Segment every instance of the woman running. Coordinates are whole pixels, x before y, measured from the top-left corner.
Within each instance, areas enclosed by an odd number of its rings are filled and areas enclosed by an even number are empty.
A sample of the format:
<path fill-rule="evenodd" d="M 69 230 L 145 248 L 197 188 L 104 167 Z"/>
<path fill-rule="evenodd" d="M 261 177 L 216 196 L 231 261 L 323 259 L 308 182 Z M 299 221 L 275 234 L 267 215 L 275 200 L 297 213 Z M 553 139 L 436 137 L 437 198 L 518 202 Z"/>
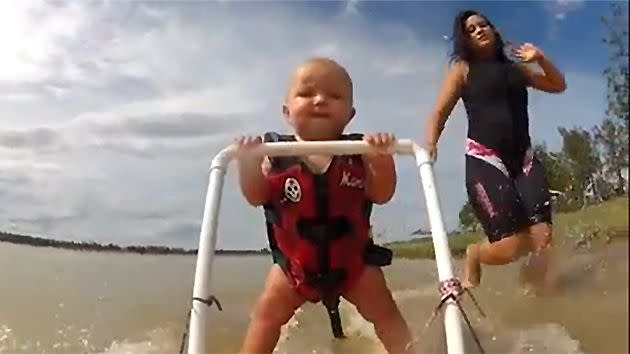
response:
<path fill-rule="evenodd" d="M 464 286 L 470 288 L 480 284 L 481 263 L 488 265 L 506 265 L 529 253 L 533 256 L 523 270 L 536 277 L 526 282 L 544 282 L 546 273 L 546 248 L 551 244 L 552 224 L 550 197 L 543 167 L 533 155 L 529 130 L 528 103 L 528 86 L 549 93 L 562 93 L 566 88 L 564 77 L 539 48 L 529 43 L 516 47 L 510 47 L 512 56 L 520 62 L 511 61 L 505 54 L 505 43 L 490 21 L 477 11 L 466 10 L 456 16 L 453 28 L 453 50 L 448 70 L 433 112 L 427 120 L 426 147 L 433 158 L 437 158 L 437 143 L 446 122 L 458 100 L 462 98 L 468 117 L 468 129 L 466 147 L 466 185 L 469 201 L 490 242 L 469 245 L 466 253 Z M 523 63 L 536 63 L 543 71 L 535 72 Z"/>

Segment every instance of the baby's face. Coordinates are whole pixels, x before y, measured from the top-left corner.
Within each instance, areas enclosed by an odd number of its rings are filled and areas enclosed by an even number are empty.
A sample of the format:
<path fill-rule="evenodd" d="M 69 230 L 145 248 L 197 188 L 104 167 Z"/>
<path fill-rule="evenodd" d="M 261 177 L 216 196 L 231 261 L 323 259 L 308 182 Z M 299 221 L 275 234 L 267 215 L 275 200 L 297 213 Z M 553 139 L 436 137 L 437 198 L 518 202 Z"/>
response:
<path fill-rule="evenodd" d="M 299 68 L 295 73 L 285 101 L 284 110 L 285 115 L 294 128 L 297 135 L 304 140 L 328 140 L 337 139 L 354 114 L 351 83 L 341 68 L 331 64 L 321 63 L 310 63 Z"/>

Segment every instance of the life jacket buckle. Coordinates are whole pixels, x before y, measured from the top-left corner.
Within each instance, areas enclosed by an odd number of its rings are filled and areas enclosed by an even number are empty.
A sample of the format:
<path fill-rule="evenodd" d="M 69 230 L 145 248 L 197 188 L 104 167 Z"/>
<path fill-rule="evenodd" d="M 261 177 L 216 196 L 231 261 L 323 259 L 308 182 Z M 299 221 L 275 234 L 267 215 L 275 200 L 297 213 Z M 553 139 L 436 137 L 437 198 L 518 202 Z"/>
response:
<path fill-rule="evenodd" d="M 297 222 L 297 230 L 300 236 L 309 241 L 317 244 L 338 239 L 351 233 L 352 226 L 346 218 L 341 217 L 322 221 L 310 219 L 302 219 Z"/>

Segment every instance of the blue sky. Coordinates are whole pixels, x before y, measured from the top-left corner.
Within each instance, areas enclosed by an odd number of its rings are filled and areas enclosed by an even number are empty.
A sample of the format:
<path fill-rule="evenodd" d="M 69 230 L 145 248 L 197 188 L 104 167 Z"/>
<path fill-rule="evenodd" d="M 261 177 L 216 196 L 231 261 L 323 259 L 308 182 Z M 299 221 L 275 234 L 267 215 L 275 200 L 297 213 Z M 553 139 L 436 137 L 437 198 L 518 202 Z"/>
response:
<path fill-rule="evenodd" d="M 442 37 L 450 33 L 454 14 L 469 7 L 486 13 L 505 37 L 517 42 L 529 41 L 541 47 L 566 74 L 568 89 L 562 96 L 531 92 L 531 131 L 535 141 L 545 141 L 552 149 L 561 146 L 556 127 L 579 125 L 589 128 L 601 121 L 605 107 L 605 81 L 601 74 L 608 56 L 600 38 L 604 33 L 599 18 L 608 11 L 609 3 L 601 1 L 471 2 L 379 2 L 371 1 L 287 2 L 196 2 L 69 1 L 59 5 L 47 1 L 0 1 L 2 53 L 0 59 L 0 223 L 2 230 L 74 240 L 196 247 L 207 182 L 207 169 L 210 159 L 236 135 L 286 129 L 279 112 L 286 78 L 297 63 L 313 55 L 328 55 L 346 66 L 355 81 L 357 117 L 349 128 L 353 131 L 391 131 L 400 137 L 423 141 L 424 120 L 432 108 L 444 70 L 448 43 Z M 457 227 L 457 214 L 465 199 L 463 157 L 466 118 L 460 102 L 451 117 L 441 141 L 436 173 L 447 228 Z M 429 228 L 419 182 L 409 158 L 398 158 L 399 185 L 393 202 L 375 210 L 375 228 L 386 231 L 388 240 L 404 239 L 418 227 Z M 226 182 L 218 246 L 224 248 L 258 248 L 266 246 L 261 211 L 247 206 L 238 192 L 232 169 Z"/>

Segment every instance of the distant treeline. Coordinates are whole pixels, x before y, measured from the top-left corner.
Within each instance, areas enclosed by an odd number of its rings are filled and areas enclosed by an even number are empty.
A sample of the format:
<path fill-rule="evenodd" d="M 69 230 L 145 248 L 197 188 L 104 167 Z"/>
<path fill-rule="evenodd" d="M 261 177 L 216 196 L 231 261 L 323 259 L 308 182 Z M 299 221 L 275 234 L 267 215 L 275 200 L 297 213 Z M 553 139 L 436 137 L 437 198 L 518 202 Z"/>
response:
<path fill-rule="evenodd" d="M 9 233 L 5 232 L 0 232 L 0 242 L 4 242 L 34 246 L 39 247 L 48 247 L 84 251 L 110 252 L 125 253 L 131 253 L 153 255 L 197 255 L 197 249 L 192 249 L 174 248 L 162 246 L 140 246 L 136 245 L 128 246 L 121 246 L 110 243 L 108 244 L 101 244 L 94 242 L 89 242 L 67 241 Z M 221 255 L 237 255 L 270 254 L 268 249 L 264 248 L 259 250 L 224 250 L 218 249 L 215 253 Z"/>

